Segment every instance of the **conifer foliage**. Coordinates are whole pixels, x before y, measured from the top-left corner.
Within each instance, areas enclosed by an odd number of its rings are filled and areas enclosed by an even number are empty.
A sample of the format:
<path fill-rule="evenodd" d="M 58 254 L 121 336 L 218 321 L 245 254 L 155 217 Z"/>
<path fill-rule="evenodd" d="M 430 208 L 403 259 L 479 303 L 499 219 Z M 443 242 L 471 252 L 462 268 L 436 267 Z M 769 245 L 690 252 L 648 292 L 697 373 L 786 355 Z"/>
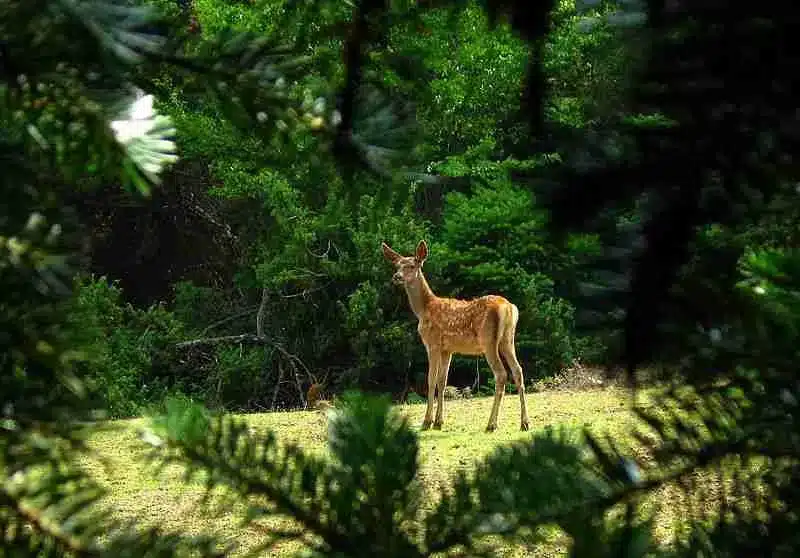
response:
<path fill-rule="evenodd" d="M 103 492 L 74 462 L 74 452 L 84 450 L 85 427 L 104 416 L 92 399 L 92 391 L 75 372 L 74 363 L 82 357 L 73 351 L 63 329 L 65 302 L 70 297 L 81 243 L 74 218 L 60 200 L 67 189 L 91 187 L 101 180 L 117 182 L 146 194 L 159 180 L 159 174 L 178 157 L 171 121 L 156 111 L 151 94 L 161 70 L 171 69 L 190 78 L 199 76 L 206 87 L 228 90 L 228 109 L 251 115 L 253 121 L 268 126 L 253 107 L 263 105 L 285 120 L 291 103 L 281 89 L 282 73 L 298 63 L 283 65 L 286 58 L 252 37 L 224 35 L 210 43 L 211 54 L 186 55 L 175 40 L 168 39 L 169 20 L 159 19 L 152 6 L 104 0 L 9 0 L 0 2 L 0 198 L 0 393 L 0 548 L 11 555 L 132 555 L 198 553 L 212 555 L 218 552 L 207 537 L 194 538 L 138 529 L 112 521 L 97 505 Z M 271 95 L 269 104 L 255 96 L 260 95 Z M 217 64 L 224 53 L 228 64 Z"/>
<path fill-rule="evenodd" d="M 248 524 L 273 515 L 284 515 L 299 522 L 300 529 L 268 532 L 260 551 L 269 551 L 276 542 L 286 539 L 301 541 L 313 556 L 425 556 L 447 551 L 473 556 L 491 556 L 498 550 L 496 537 L 532 548 L 543 541 L 543 527 L 557 525 L 573 538 L 576 549 L 590 550 L 596 556 L 618 556 L 635 534 L 639 557 L 650 545 L 646 524 L 629 526 L 604 520 L 606 509 L 636 497 L 642 488 L 637 465 L 598 440 L 583 448 L 579 438 L 565 429 L 545 431 L 524 442 L 500 449 L 480 464 L 474 476 L 461 472 L 432 511 L 424 511 L 418 467 L 418 440 L 407 421 L 398 417 L 387 399 L 369 398 L 351 392 L 329 414 L 328 439 L 330 458 L 313 457 L 296 446 L 280 444 L 272 432 L 254 436 L 243 421 L 223 416 L 212 418 L 198 405 L 175 405 L 170 414 L 142 434 L 153 447 L 150 458 L 160 464 L 184 464 L 190 479 L 203 479 L 208 490 L 226 487 L 230 498 L 245 502 L 254 496 L 268 500 L 269 506 L 251 504 L 245 517 Z"/>
<path fill-rule="evenodd" d="M 300 539 L 313 555 L 414 557 L 452 550 L 467 555 L 491 555 L 498 538 L 535 548 L 553 525 L 569 536 L 572 556 L 719 555 L 795 555 L 798 548 L 798 386 L 795 369 L 800 345 L 800 255 L 792 250 L 758 249 L 737 255 L 735 281 L 711 279 L 711 290 L 733 306 L 699 332 L 676 320 L 688 351 L 683 370 L 691 379 L 708 370 L 725 370 L 710 386 L 665 388 L 650 406 L 636 408 L 641 428 L 637 435 L 650 461 L 640 463 L 615 441 L 550 429 L 491 454 L 470 474 L 461 472 L 430 511 L 422 506 L 415 434 L 385 401 L 352 395 L 329 414 L 328 457 L 315 457 L 279 443 L 273 433 L 254 433 L 232 417 L 212 417 L 196 406 L 175 406 L 143 436 L 156 463 L 179 463 L 211 489 L 225 485 L 230 497 L 249 503 L 248 522 L 278 513 L 298 520 L 301 530 L 268 533 L 263 551 L 282 538 Z M 185 92 L 205 88 L 220 97 L 231 120 L 273 139 L 299 125 L 319 129 L 347 167 L 387 172 L 384 139 L 397 139 L 405 123 L 362 82 L 365 49 L 381 47 L 383 4 L 355 3 L 351 32 L 345 46 L 346 79 L 336 108 L 307 111 L 286 85 L 304 62 L 292 49 L 250 34 L 222 33 L 189 50 L 166 32 L 172 24 L 146 5 L 108 0 L 0 0 L 0 342 L 0 551 L 12 555 L 214 555 L 226 551 L 212 538 L 163 533 L 113 521 L 111 512 L 98 504 L 103 492 L 76 464 L 74 454 L 84 450 L 85 429 L 103 416 L 73 365 L 78 358 L 60 327 L 81 240 L 72 216 L 59 200 L 66 189 L 92 187 L 101 180 L 115 180 L 146 194 L 177 154 L 173 127 L 149 96 L 166 72 L 183 76 Z M 698 229 L 712 225 L 738 227 L 778 188 L 797 178 L 792 153 L 797 141 L 796 109 L 791 102 L 797 74 L 797 17 L 790 2 L 752 4 L 735 11 L 717 2 L 653 1 L 622 22 L 645 20 L 650 61 L 636 94 L 643 112 L 665 117 L 655 125 L 633 126 L 627 162 L 599 161 L 590 168 L 560 168 L 551 200 L 555 225 L 581 225 L 613 202 L 633 198 L 642 217 L 644 246 L 608 252 L 628 259 L 622 308 L 631 369 L 643 361 L 656 336 L 644 311 L 658 306 L 673 286 L 690 285 L 692 249 Z M 532 49 L 525 104 L 534 128 L 540 126 L 545 83 L 536 57 L 554 3 L 485 2 L 492 16 L 504 15 Z M 656 544 L 652 518 L 641 499 L 668 482 L 677 482 L 687 493 L 676 543 L 667 549 Z M 698 469 L 713 476 L 714 494 L 698 492 L 689 480 Z"/>

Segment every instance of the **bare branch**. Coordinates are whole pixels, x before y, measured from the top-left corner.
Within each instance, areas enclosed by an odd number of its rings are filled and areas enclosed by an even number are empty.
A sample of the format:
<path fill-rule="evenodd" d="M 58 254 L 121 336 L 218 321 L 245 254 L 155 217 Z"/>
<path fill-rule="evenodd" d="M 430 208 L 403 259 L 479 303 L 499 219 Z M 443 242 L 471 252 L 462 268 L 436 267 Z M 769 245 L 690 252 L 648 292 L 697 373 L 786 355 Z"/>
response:
<path fill-rule="evenodd" d="M 312 383 L 316 381 L 316 379 L 309 369 L 301 359 L 297 356 L 287 351 L 282 345 L 273 342 L 273 345 L 296 369 L 298 364 L 302 368 Z M 297 373 L 294 374 L 297 376 Z M 298 383 L 299 386 L 299 380 Z"/>
<path fill-rule="evenodd" d="M 312 289 L 305 289 L 299 292 L 285 295 L 281 295 L 281 297 L 287 299 L 301 297 L 305 297 L 313 293 L 318 292 L 323 290 L 333 283 L 333 281 L 329 281 L 323 285 Z"/>
<path fill-rule="evenodd" d="M 223 336 L 219 337 L 203 338 L 185 341 L 175 344 L 175 348 L 179 349 L 197 346 L 208 345 L 213 345 L 223 343 L 250 343 L 258 345 L 262 345 L 272 343 L 271 339 L 258 336 L 254 334 L 246 333 L 244 334 Z"/>
<path fill-rule="evenodd" d="M 314 253 L 310 248 L 306 247 L 306 251 L 312 256 L 320 259 L 325 258 L 327 257 L 330 252 L 332 244 L 330 240 L 328 240 L 327 249 L 326 247 L 325 251 L 319 254 Z"/>
<path fill-rule="evenodd" d="M 279 361 L 278 366 L 278 378 L 275 384 L 275 388 L 273 394 L 271 405 L 271 409 L 274 411 L 276 407 L 277 399 L 280 386 L 283 380 L 284 373 L 284 369 L 281 363 Z"/>
<path fill-rule="evenodd" d="M 267 346 L 271 347 L 280 353 L 285 361 L 292 367 L 294 380 L 303 407 L 307 406 L 301 378 L 301 372 L 305 374 L 312 384 L 316 382 L 316 378 L 302 360 L 296 355 L 291 353 L 284 347 L 272 338 L 266 336 L 264 330 L 264 322 L 269 300 L 269 291 L 265 286 L 262 290 L 261 301 L 257 311 L 256 322 L 256 334 L 248 333 L 236 335 L 202 338 L 180 342 L 175 345 L 175 349 L 184 349 L 192 347 L 214 345 L 225 343 L 236 344 L 242 344 L 246 343 L 264 346 L 266 351 Z M 278 363 L 278 378 L 272 398 L 272 406 L 274 410 L 280 385 L 283 380 L 285 373 L 283 365 Z M 222 322 L 251 313 L 253 309 L 228 318 Z"/>
<path fill-rule="evenodd" d="M 264 337 L 264 320 L 266 312 L 268 301 L 268 290 L 265 286 L 262 290 L 262 295 L 256 319 L 256 335 L 259 337 Z"/>
<path fill-rule="evenodd" d="M 207 334 L 211 330 L 225 324 L 237 319 L 244 317 L 257 311 L 258 309 L 257 307 L 253 307 L 222 319 L 209 325 L 201 331 L 200 335 L 202 336 Z"/>
<path fill-rule="evenodd" d="M 297 278 L 309 278 L 314 279 L 325 278 L 329 276 L 327 273 L 323 273 L 317 272 L 307 268 L 294 268 L 290 270 Z"/>

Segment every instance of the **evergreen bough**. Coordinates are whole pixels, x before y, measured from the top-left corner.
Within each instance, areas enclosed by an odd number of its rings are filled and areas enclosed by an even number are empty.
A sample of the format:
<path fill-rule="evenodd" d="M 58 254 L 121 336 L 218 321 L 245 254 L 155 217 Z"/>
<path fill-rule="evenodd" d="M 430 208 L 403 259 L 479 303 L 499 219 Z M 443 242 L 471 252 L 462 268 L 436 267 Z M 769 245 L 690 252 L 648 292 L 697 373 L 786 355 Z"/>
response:
<path fill-rule="evenodd" d="M 278 512 L 299 521 L 302 531 L 275 532 L 267 539 L 299 538 L 314 554 L 416 556 L 453 549 L 469 555 L 490 554 L 494 536 L 534 546 L 541 541 L 542 527 L 556 525 L 571 538 L 571 556 L 717 555 L 794 555 L 798 548 L 798 387 L 795 370 L 800 344 L 800 253 L 786 249 L 756 249 L 733 257 L 735 273 L 707 287 L 731 305 L 698 331 L 666 310 L 689 351 L 682 367 L 686 378 L 713 380 L 693 390 L 683 385 L 660 390 L 651 406 L 638 406 L 639 439 L 651 460 L 639 464 L 612 440 L 549 429 L 491 454 L 472 474 L 460 473 L 431 512 L 421 512 L 416 437 L 385 401 L 352 396 L 332 414 L 328 436 L 332 457 L 313 458 L 294 446 L 280 446 L 273 434 L 254 435 L 232 417 L 213 418 L 195 406 L 174 408 L 144 436 L 156 461 L 181 463 L 212 487 L 225 485 L 241 499 L 262 495 L 270 505 L 250 508 L 249 521 Z M 335 111 L 301 116 L 285 86 L 304 59 L 262 38 L 232 33 L 210 38 L 192 51 L 164 33 L 173 23 L 156 20 L 151 7 L 107 0 L 8 0 L 0 3 L 0 193 L 0 549 L 8 555 L 213 555 L 223 551 L 217 541 L 119 523 L 99 502 L 103 492 L 73 459 L 102 415 L 72 364 L 79 358 L 60 326 L 80 243 L 73 217 L 58 197 L 66 190 L 115 179 L 146 193 L 177 154 L 170 120 L 158 114 L 145 91 L 157 91 L 164 71 L 183 75 L 186 94 L 204 87 L 220 95 L 232 120 L 272 137 L 301 124 L 328 133 L 340 160 L 385 171 L 370 154 L 387 153 L 358 141 L 383 136 L 372 128 L 366 137 L 356 133 L 357 101 L 369 95 L 360 70 L 366 45 L 381 46 L 383 4 L 357 3 L 347 48 L 348 76 Z M 715 251 L 692 251 L 698 228 L 712 224 L 739 226 L 776 191 L 797 178 L 791 155 L 797 139 L 797 120 L 790 97 L 797 75 L 796 16 L 791 2 L 752 4 L 735 11 L 713 2 L 649 2 L 641 8 L 651 58 L 638 95 L 642 108 L 658 110 L 667 120 L 630 129 L 633 153 L 626 163 L 600 160 L 591 168 L 561 168 L 550 200 L 556 225 L 588 223 L 605 206 L 634 199 L 644 226 L 632 234 L 632 246 L 609 250 L 609 258 L 627 273 L 621 297 L 606 295 L 624 310 L 625 351 L 631 371 L 651 354 L 658 336 L 648 322 L 681 276 L 685 303 L 692 294 L 688 261 L 714 257 Z M 524 104 L 535 130 L 542 125 L 543 78 L 537 55 L 553 3 L 485 2 L 493 19 L 503 14 L 533 49 Z M 653 519 L 641 507 L 642 498 L 670 481 L 687 491 L 678 537 L 670 548 L 654 544 Z M 708 495 L 688 481 L 697 469 L 712 473 L 717 489 Z M 391 128 L 398 121 L 381 107 L 386 117 L 368 120 Z"/>

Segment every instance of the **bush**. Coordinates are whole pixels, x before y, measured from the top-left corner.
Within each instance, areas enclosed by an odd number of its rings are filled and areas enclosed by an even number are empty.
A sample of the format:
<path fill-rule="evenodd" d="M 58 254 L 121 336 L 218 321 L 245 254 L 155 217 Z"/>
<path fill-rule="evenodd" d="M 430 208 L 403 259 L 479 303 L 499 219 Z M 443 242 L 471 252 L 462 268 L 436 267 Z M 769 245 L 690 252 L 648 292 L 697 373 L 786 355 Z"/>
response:
<path fill-rule="evenodd" d="M 462 155 L 451 157 L 440 166 L 440 171 L 454 176 L 477 177 L 469 193 L 451 193 L 446 197 L 440 242 L 432 243 L 429 270 L 444 280 L 434 281 L 433 289 L 441 296 L 458 296 L 466 298 L 492 293 L 505 296 L 520 308 L 520 320 L 517 332 L 517 350 L 527 378 L 531 380 L 555 374 L 579 357 L 590 347 L 591 340 L 580 338 L 574 326 L 574 307 L 569 301 L 556 295 L 554 276 L 577 278 L 576 265 L 598 249 L 596 241 L 588 235 L 573 235 L 565 250 L 557 247 L 548 237 L 545 227 L 547 214 L 537 207 L 534 197 L 529 190 L 513 184 L 509 178 L 509 170 L 521 166 L 536 166 L 534 161 L 492 161 L 490 156 L 495 142 L 487 140 Z"/>
<path fill-rule="evenodd" d="M 544 275 L 538 273 L 532 275 L 523 292 L 517 338 L 518 352 L 523 355 L 530 371 L 525 377 L 530 380 L 555 375 L 570 365 L 578 358 L 582 356 L 582 348 L 587 344 L 575 334 L 574 321 L 574 308 L 569 302 L 553 295 L 553 280 Z M 526 310 L 523 315 L 522 308 Z"/>
<path fill-rule="evenodd" d="M 86 354 L 87 360 L 79 364 L 89 384 L 101 399 L 112 417 L 128 417 L 138 414 L 144 406 L 158 402 L 174 387 L 154 365 L 160 362 L 159 355 L 182 336 L 183 324 L 162 306 L 153 306 L 143 311 L 123 302 L 121 288 L 104 278 L 89 277 L 79 280 L 75 297 L 66 316 L 68 327 L 75 334 L 77 348 Z"/>

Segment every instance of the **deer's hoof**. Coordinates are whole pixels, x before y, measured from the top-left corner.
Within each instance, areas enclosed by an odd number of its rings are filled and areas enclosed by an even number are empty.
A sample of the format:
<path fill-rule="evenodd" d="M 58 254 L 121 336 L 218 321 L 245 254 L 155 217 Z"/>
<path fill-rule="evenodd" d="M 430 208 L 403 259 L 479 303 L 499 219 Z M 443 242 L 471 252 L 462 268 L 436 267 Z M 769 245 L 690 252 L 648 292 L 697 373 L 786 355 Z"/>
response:
<path fill-rule="evenodd" d="M 429 420 L 424 420 L 421 427 L 422 430 L 426 430 L 430 429 L 431 425 L 431 421 Z"/>
<path fill-rule="evenodd" d="M 521 422 L 521 431 L 529 431 L 529 425 L 528 421 L 525 421 Z"/>
<path fill-rule="evenodd" d="M 486 432 L 493 432 L 497 429 L 497 425 L 495 424 L 488 424 L 486 428 Z"/>

